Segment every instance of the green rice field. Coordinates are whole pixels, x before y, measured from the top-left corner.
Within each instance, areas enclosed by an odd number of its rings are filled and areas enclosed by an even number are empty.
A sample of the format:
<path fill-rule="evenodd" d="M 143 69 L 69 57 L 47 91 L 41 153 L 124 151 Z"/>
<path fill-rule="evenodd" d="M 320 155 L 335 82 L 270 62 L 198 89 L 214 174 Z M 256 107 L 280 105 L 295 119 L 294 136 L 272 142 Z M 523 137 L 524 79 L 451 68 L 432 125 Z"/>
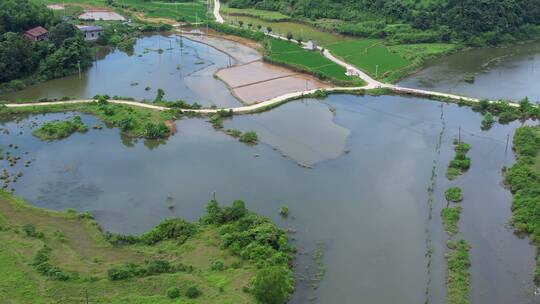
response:
<path fill-rule="evenodd" d="M 355 77 L 352 77 L 345 75 L 346 69 L 338 65 L 326 58 L 318 51 L 309 51 L 304 49 L 297 44 L 283 40 L 275 39 L 269 39 L 269 53 L 268 57 L 273 61 L 299 67 L 306 70 L 318 73 L 328 78 L 340 81 L 354 82 L 357 86 L 361 84 L 361 80 Z"/>
<path fill-rule="evenodd" d="M 360 39 L 356 40 L 352 40 L 342 41 L 324 46 L 335 55 L 355 66 L 361 69 L 372 76 L 378 78 L 382 78 L 387 76 L 393 72 L 407 67 L 412 64 L 412 61 L 402 57 L 399 53 L 390 51 L 388 47 L 384 45 L 382 40 L 372 39 Z"/>

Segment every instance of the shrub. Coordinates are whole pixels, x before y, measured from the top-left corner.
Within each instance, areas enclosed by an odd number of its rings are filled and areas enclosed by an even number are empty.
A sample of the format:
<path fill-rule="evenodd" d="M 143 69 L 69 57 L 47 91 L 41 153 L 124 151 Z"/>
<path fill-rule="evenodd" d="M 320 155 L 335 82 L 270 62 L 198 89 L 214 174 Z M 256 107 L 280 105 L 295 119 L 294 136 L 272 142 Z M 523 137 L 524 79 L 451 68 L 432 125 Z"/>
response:
<path fill-rule="evenodd" d="M 241 136 L 242 134 L 242 132 L 236 129 L 228 129 L 227 132 L 227 134 L 233 137 L 237 138 Z"/>
<path fill-rule="evenodd" d="M 27 236 L 32 237 L 39 238 L 43 238 L 44 236 L 42 232 L 38 232 L 33 224 L 24 224 L 22 227 L 22 229 L 25 233 Z"/>
<path fill-rule="evenodd" d="M 173 299 L 175 299 L 179 297 L 180 295 L 180 290 L 176 287 L 172 287 L 167 290 L 167 294 L 168 298 Z"/>
<path fill-rule="evenodd" d="M 167 137 L 170 131 L 169 127 L 163 122 L 156 123 L 148 122 L 145 127 L 145 129 L 144 133 L 146 138 L 155 139 L 163 138 Z"/>
<path fill-rule="evenodd" d="M 495 121 L 492 114 L 488 112 L 484 115 L 482 122 L 481 123 L 481 129 L 484 130 L 489 130 L 492 126 Z"/>
<path fill-rule="evenodd" d="M 176 240 L 180 243 L 184 242 L 190 237 L 195 234 L 196 230 L 196 226 L 182 219 L 168 219 L 163 221 L 155 227 L 149 231 L 143 234 L 139 237 L 140 241 L 146 244 L 150 245 L 166 240 Z"/>
<path fill-rule="evenodd" d="M 293 289 L 293 287 L 290 274 L 289 275 L 290 270 L 279 266 L 271 266 L 273 267 L 262 268 L 257 274 L 253 282 L 252 293 L 259 302 L 266 304 L 282 304 L 286 302 Z"/>
<path fill-rule="evenodd" d="M 185 294 L 187 298 L 193 299 L 199 297 L 201 294 L 201 292 L 196 286 L 192 286 L 187 289 Z"/>
<path fill-rule="evenodd" d="M 221 271 L 225 269 L 225 265 L 224 265 L 223 261 L 219 260 L 215 260 L 211 262 L 210 269 L 213 271 Z"/>
<path fill-rule="evenodd" d="M 288 216 L 289 210 L 288 206 L 284 205 L 280 207 L 280 211 L 279 212 L 281 216 L 286 217 Z"/>
<path fill-rule="evenodd" d="M 242 142 L 250 144 L 255 144 L 258 142 L 258 138 L 257 134 L 253 131 L 249 131 L 247 132 L 246 132 L 241 135 L 239 140 Z"/>
<path fill-rule="evenodd" d="M 455 154 L 454 159 L 451 160 L 448 167 L 446 175 L 448 179 L 452 180 L 461 174 L 469 169 L 471 164 L 471 160 L 466 155 L 470 149 L 470 145 L 464 142 L 460 142 L 454 141 L 455 149 Z"/>
<path fill-rule="evenodd" d="M 448 201 L 455 202 L 461 202 L 463 199 L 462 189 L 458 187 L 451 187 L 445 191 L 445 196 Z"/>

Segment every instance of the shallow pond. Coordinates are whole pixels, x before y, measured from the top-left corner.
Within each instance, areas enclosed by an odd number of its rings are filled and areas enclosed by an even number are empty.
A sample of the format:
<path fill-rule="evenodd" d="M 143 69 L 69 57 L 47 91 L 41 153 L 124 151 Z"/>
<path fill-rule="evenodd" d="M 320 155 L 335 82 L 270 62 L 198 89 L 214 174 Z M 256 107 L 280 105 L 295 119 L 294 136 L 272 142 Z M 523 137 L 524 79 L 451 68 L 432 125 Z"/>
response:
<path fill-rule="evenodd" d="M 197 102 L 206 106 L 216 105 L 222 107 L 239 106 L 240 102 L 230 94 L 225 84 L 212 76 L 218 69 L 234 64 L 234 60 L 226 54 L 207 45 L 174 35 L 169 36 L 159 35 L 154 35 L 138 39 L 131 54 L 117 50 L 113 51 L 95 62 L 92 67 L 82 73 L 81 79 L 78 75 L 70 76 L 49 81 L 28 87 L 21 91 L 0 95 L 0 100 L 36 100 L 42 98 L 58 98 L 66 96 L 77 98 L 90 98 L 97 94 L 103 94 L 132 97 L 138 100 L 153 100 L 156 96 L 158 87 L 166 92 L 164 99 L 169 100 L 182 99 L 191 102 Z"/>
<path fill-rule="evenodd" d="M 92 212 L 105 229 L 127 233 L 139 233 L 150 228 L 164 218 L 174 216 L 195 220 L 203 214 L 205 205 L 214 192 L 221 203 L 244 198 L 249 208 L 275 220 L 280 226 L 296 230 L 294 243 L 299 249 L 297 271 L 298 287 L 291 303 L 397 303 L 424 303 L 427 295 L 431 303 L 443 303 L 445 295 L 445 245 L 447 238 L 438 215 L 446 203 L 442 195 L 448 186 L 459 185 L 464 189 L 463 215 L 460 225 L 464 237 L 471 245 L 472 303 L 534 303 L 532 276 L 535 253 L 527 241 L 516 238 L 507 226 L 510 215 L 511 194 L 501 186 L 501 167 L 514 163 L 513 154 L 506 146 L 507 137 L 520 124 L 496 125 L 489 131 L 480 131 L 481 115 L 464 107 L 419 99 L 393 96 L 365 97 L 334 95 L 322 100 L 307 100 L 291 102 L 269 112 L 251 116 L 238 116 L 224 122 L 226 126 L 242 130 L 257 129 L 262 143 L 256 146 L 247 146 L 221 132 L 217 132 L 203 119 L 186 119 L 177 122 L 178 133 L 163 143 L 124 140 L 117 129 L 90 130 L 87 134 L 76 134 L 59 142 L 42 142 L 30 135 L 33 124 L 74 115 L 70 113 L 33 116 L 1 123 L 10 133 L 2 136 L 2 143 L 15 143 L 19 149 L 5 148 L 11 153 L 23 158 L 14 168 L 2 160 L 2 166 L 13 172 L 23 171 L 25 175 L 14 184 L 15 192 L 35 205 L 58 210 L 69 208 Z M 472 169 L 454 182 L 447 181 L 444 174 L 449 160 L 454 156 L 452 143 L 460 126 L 463 140 L 471 144 Z M 313 274 L 319 271 L 312 259 L 313 251 L 322 250 L 325 276 L 320 285 L 312 286 Z M 431 205 L 427 188 L 432 182 L 432 170 L 436 173 L 436 187 Z M 279 206 L 289 205 L 290 215 L 286 220 L 279 216 Z M 94 117 L 83 115 L 83 121 L 92 125 L 97 122 Z M 313 170 L 298 166 L 296 162 L 311 163 Z M 34 160 L 28 169 L 23 164 L 26 159 Z M 433 252 L 431 258 L 425 256 L 429 247 Z"/>
<path fill-rule="evenodd" d="M 520 44 L 502 48 L 476 49 L 457 53 L 453 55 L 428 61 L 425 69 L 413 76 L 398 83 L 406 87 L 418 88 L 458 94 L 479 98 L 520 100 L 526 96 L 533 102 L 540 102 L 540 42 L 534 43 Z M 475 82 L 471 84 L 464 80 L 467 75 L 475 75 Z"/>

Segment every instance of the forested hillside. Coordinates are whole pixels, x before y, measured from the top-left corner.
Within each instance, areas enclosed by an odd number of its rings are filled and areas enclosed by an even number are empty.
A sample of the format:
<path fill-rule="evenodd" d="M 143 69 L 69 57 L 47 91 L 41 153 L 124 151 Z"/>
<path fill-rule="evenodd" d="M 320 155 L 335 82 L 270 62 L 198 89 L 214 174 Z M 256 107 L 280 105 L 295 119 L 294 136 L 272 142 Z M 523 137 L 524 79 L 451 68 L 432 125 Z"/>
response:
<path fill-rule="evenodd" d="M 72 25 L 65 23 L 54 17 L 53 13 L 43 5 L 37 5 L 28 0 L 1 0 L 0 5 L 0 72 L 0 84 L 6 83 L 0 86 L 0 90 L 19 89 L 27 84 L 39 81 L 68 75 L 78 70 L 79 60 L 82 68 L 91 65 L 92 58 L 89 47 L 84 41 L 81 35 Z M 42 26 L 49 31 L 49 40 L 36 42 L 25 39 L 22 33 L 36 26 Z"/>
<path fill-rule="evenodd" d="M 288 15 L 308 18 L 312 20 L 321 19 L 336 19 L 347 22 L 325 21 L 317 24 L 348 34 L 381 38 L 388 36 L 397 39 L 399 43 L 416 42 L 451 41 L 463 41 L 473 45 L 496 44 L 503 42 L 510 42 L 516 39 L 528 39 L 538 35 L 538 26 L 540 22 L 540 0 L 393 0 L 233 0 L 229 0 L 229 6 L 236 8 L 256 8 L 260 9 L 278 11 Z"/>

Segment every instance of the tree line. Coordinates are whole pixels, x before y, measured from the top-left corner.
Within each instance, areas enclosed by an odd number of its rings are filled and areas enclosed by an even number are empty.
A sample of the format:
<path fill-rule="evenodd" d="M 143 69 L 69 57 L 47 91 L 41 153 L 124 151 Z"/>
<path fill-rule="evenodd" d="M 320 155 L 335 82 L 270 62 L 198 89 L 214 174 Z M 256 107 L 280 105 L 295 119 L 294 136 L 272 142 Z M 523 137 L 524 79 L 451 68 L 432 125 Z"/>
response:
<path fill-rule="evenodd" d="M 331 24 L 332 29 L 348 34 L 381 38 L 399 36 L 395 39 L 404 39 L 403 43 L 428 42 L 442 41 L 449 42 L 463 42 L 474 45 L 490 45 L 538 37 L 540 21 L 540 0 L 452 0 L 444 1 L 358 0 L 229 0 L 229 6 L 236 8 L 254 8 L 266 10 L 278 11 L 288 15 L 316 20 L 324 18 L 341 20 L 345 22 Z M 397 29 L 388 25 L 401 25 Z"/>

